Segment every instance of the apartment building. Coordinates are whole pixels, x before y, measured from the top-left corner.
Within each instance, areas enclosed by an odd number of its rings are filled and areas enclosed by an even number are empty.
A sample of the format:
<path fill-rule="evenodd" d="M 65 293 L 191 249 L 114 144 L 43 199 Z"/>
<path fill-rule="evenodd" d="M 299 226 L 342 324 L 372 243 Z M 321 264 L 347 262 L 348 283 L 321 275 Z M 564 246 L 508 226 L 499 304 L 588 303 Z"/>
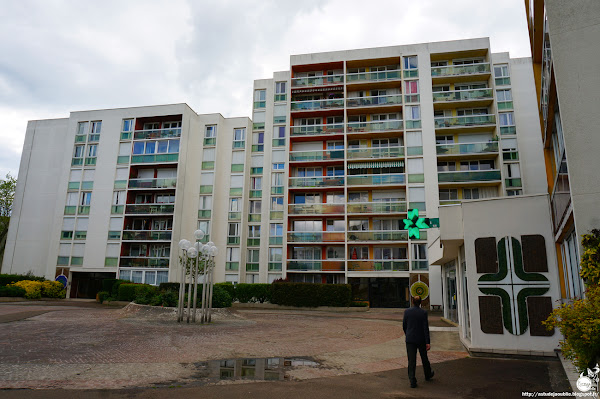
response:
<path fill-rule="evenodd" d="M 534 73 L 547 175 L 547 192 L 551 195 L 552 216 L 561 288 L 561 299 L 566 300 L 582 297 L 584 289 L 579 268 L 581 249 L 581 236 L 600 226 L 600 215 L 598 211 L 600 178 L 596 170 L 598 141 L 597 127 L 600 123 L 600 116 L 598 112 L 600 81 L 597 68 L 600 59 L 597 51 L 600 38 L 600 4 L 596 1 L 578 0 L 566 2 L 551 0 L 525 0 L 527 14 Z"/>

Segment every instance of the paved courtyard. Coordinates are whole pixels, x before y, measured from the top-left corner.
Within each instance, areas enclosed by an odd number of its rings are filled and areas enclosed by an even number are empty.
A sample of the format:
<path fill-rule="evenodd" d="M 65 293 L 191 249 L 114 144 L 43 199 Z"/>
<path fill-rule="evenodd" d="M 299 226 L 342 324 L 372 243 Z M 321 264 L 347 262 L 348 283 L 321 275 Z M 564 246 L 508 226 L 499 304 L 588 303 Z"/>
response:
<path fill-rule="evenodd" d="M 298 367 L 288 371 L 290 381 L 247 384 L 243 386 L 268 385 L 289 387 L 312 381 L 316 384 L 339 381 L 351 377 L 363 378 L 374 373 L 384 376 L 394 373 L 394 381 L 405 378 L 407 361 L 399 311 L 379 310 L 355 313 L 329 313 L 313 311 L 245 310 L 221 311 L 215 315 L 213 325 L 199 325 L 176 324 L 173 315 L 158 309 L 139 307 L 120 309 L 102 307 L 89 303 L 71 303 L 67 306 L 44 302 L 0 303 L 0 388 L 67 389 L 124 389 L 128 391 L 134 388 L 176 387 L 183 393 L 187 389 L 223 389 L 223 393 L 240 385 L 233 381 L 222 381 L 212 384 L 201 383 L 201 370 L 210 360 L 282 357 L 295 357 L 313 360 L 318 363 L 317 367 Z M 468 355 L 460 343 L 456 329 L 431 316 L 432 346 L 430 357 L 435 370 L 446 368 L 453 362 L 469 361 L 472 368 L 479 359 L 466 359 Z M 546 391 L 551 390 L 549 372 L 557 369 L 551 362 L 528 362 L 536 366 L 527 366 L 530 370 L 540 369 L 548 382 Z M 19 391 L 2 391 L 1 395 L 10 394 L 19 395 Z M 497 365 L 506 360 L 490 360 Z"/>

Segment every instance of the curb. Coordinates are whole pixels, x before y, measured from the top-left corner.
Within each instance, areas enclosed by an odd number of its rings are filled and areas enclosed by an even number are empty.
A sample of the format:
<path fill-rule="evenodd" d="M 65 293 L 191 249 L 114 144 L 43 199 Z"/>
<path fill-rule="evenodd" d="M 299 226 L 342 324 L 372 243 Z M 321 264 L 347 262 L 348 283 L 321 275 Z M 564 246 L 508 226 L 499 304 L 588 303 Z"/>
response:
<path fill-rule="evenodd" d="M 314 307 L 303 307 L 285 306 L 267 303 L 241 303 L 237 302 L 232 304 L 232 309 L 243 309 L 266 310 L 288 310 L 311 311 L 334 312 L 346 312 L 350 313 L 355 312 L 366 312 L 371 308 L 367 307 L 330 307 L 326 306 Z"/>

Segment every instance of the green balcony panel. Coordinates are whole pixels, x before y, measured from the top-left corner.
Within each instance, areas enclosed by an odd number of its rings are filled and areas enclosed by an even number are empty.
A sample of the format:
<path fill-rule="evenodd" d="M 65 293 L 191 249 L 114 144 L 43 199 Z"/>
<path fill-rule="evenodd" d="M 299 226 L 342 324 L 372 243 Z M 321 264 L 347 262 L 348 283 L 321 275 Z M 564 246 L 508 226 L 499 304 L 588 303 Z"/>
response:
<path fill-rule="evenodd" d="M 120 240 L 121 238 L 121 231 L 109 231 L 108 234 L 108 240 Z"/>
<path fill-rule="evenodd" d="M 57 259 L 57 265 L 60 266 L 68 266 L 69 264 L 69 257 L 67 256 L 58 256 Z"/>
<path fill-rule="evenodd" d="M 513 151 L 511 152 L 503 152 L 503 160 L 518 160 L 519 158 L 518 152 L 517 151 Z"/>
<path fill-rule="evenodd" d="M 405 122 L 405 128 L 408 129 L 419 129 L 423 126 L 421 126 L 421 121 L 419 120 L 408 120 L 406 121 Z"/>
<path fill-rule="evenodd" d="M 249 272 L 258 272 L 259 270 L 259 263 L 246 263 L 246 271 Z"/>
<path fill-rule="evenodd" d="M 340 150 L 302 151 L 294 151 L 289 153 L 289 157 L 290 161 L 294 162 L 307 162 L 325 160 L 338 160 L 343 161 L 344 157 L 344 151 L 340 149 Z"/>
<path fill-rule="evenodd" d="M 243 192 L 243 188 L 232 187 L 234 188 L 230 188 L 230 193 L 229 191 L 230 196 L 241 196 Z"/>
<path fill-rule="evenodd" d="M 251 152 L 264 152 L 264 144 L 253 144 L 251 148 Z"/>
<path fill-rule="evenodd" d="M 493 97 L 493 93 L 492 89 L 486 88 L 482 89 L 459 90 L 453 91 L 433 92 L 433 101 L 436 102 L 459 101 L 480 100 L 491 100 Z"/>
<path fill-rule="evenodd" d="M 282 211 L 270 211 L 270 219 L 273 220 L 283 220 L 284 212 Z"/>
<path fill-rule="evenodd" d="M 289 260 L 287 263 L 287 270 L 296 271 L 322 271 L 322 261 L 318 260 Z"/>
<path fill-rule="evenodd" d="M 83 163 L 83 158 L 73 158 L 72 161 L 72 166 L 81 166 Z"/>
<path fill-rule="evenodd" d="M 130 189 L 137 189 L 160 188 L 176 188 L 177 178 L 157 178 L 155 179 L 130 179 L 128 185 Z"/>
<path fill-rule="evenodd" d="M 125 164 L 129 164 L 130 158 L 131 157 L 127 155 L 125 156 L 118 156 L 117 159 L 117 164 L 121 165 Z"/>
<path fill-rule="evenodd" d="M 408 206 L 408 209 L 417 209 L 421 211 L 426 211 L 426 203 L 424 202 L 410 202 Z"/>
<path fill-rule="evenodd" d="M 79 206 L 78 209 L 78 215 L 88 215 L 90 211 L 90 207 L 89 205 L 85 205 L 83 206 Z"/>
<path fill-rule="evenodd" d="M 75 231 L 74 234 L 74 239 L 77 240 L 85 240 L 87 236 L 87 231 Z"/>
<path fill-rule="evenodd" d="M 75 266 L 81 266 L 83 263 L 83 257 L 71 257 L 71 260 L 70 265 Z"/>
<path fill-rule="evenodd" d="M 229 220 L 241 220 L 241 212 L 229 212 L 228 217 Z"/>
<path fill-rule="evenodd" d="M 423 148 L 419 146 L 420 147 L 407 147 L 407 156 L 412 156 L 423 155 Z"/>
<path fill-rule="evenodd" d="M 131 140 L 132 138 L 132 132 L 121 132 L 120 136 L 120 140 Z"/>
<path fill-rule="evenodd" d="M 169 258 L 146 257 L 123 257 L 122 255 L 120 262 L 120 267 L 137 267 L 160 268 L 165 268 L 169 266 Z"/>
<path fill-rule="evenodd" d="M 124 205 L 112 205 L 111 208 L 111 214 L 123 214 L 124 210 Z"/>
<path fill-rule="evenodd" d="M 123 189 L 127 188 L 127 180 L 118 180 L 114 182 L 114 188 L 117 189 Z"/>
<path fill-rule="evenodd" d="M 347 125 L 347 129 L 348 133 L 375 132 L 395 131 L 403 129 L 403 120 L 389 120 L 387 121 L 382 121 L 360 122 L 349 122 Z"/>
<path fill-rule="evenodd" d="M 310 77 L 292 78 L 291 83 L 292 87 L 304 87 L 319 86 L 336 85 L 343 84 L 344 80 L 344 75 L 327 75 L 325 76 Z"/>
<path fill-rule="evenodd" d="M 287 237 L 287 242 L 314 242 L 318 243 L 323 242 L 345 242 L 345 232 L 318 232 L 288 232 Z"/>
<path fill-rule="evenodd" d="M 415 260 L 411 261 L 411 270 L 429 270 L 429 264 L 427 260 Z"/>
<path fill-rule="evenodd" d="M 269 240 L 269 244 L 272 245 L 282 245 L 283 243 L 283 237 L 270 237 Z"/>
<path fill-rule="evenodd" d="M 404 70 L 403 72 L 404 78 L 413 78 L 418 77 L 418 69 L 412 69 L 410 70 Z"/>
<path fill-rule="evenodd" d="M 510 179 L 505 179 L 505 183 L 507 187 L 522 187 L 522 182 L 521 178 L 512 178 Z"/>
<path fill-rule="evenodd" d="M 455 117 L 438 117 L 434 118 L 435 128 L 467 127 L 472 127 L 481 126 L 492 125 L 496 123 L 495 115 L 489 114 L 484 115 L 459 116 Z"/>
<path fill-rule="evenodd" d="M 97 142 L 96 143 L 100 141 L 100 134 L 90 134 L 88 137 L 88 142 L 92 143 L 95 142 Z"/>
<path fill-rule="evenodd" d="M 360 175 L 351 175 L 347 177 L 348 182 L 348 186 L 375 185 L 400 185 L 405 184 L 405 175 L 400 173 L 396 174 L 382 174 Z"/>
<path fill-rule="evenodd" d="M 424 174 L 408 174 L 408 183 L 424 183 Z"/>
<path fill-rule="evenodd" d="M 75 143 L 82 143 L 86 142 L 87 135 L 76 135 L 75 138 Z"/>
<path fill-rule="evenodd" d="M 348 260 L 348 271 L 409 271 L 409 262 L 406 260 Z"/>
<path fill-rule="evenodd" d="M 389 231 L 350 231 L 347 233 L 348 241 L 406 241 L 408 238 L 408 231 L 395 231 L 391 230 Z"/>
<path fill-rule="evenodd" d="M 97 159 L 96 157 L 93 157 L 89 158 L 85 158 L 85 163 L 83 163 L 87 166 L 94 165 L 96 165 L 96 161 Z"/>
<path fill-rule="evenodd" d="M 153 139 L 176 138 L 181 136 L 181 128 L 169 128 L 165 129 L 159 129 L 139 130 L 134 132 L 134 138 L 138 140 Z"/>
<path fill-rule="evenodd" d="M 174 205 L 156 204 L 132 204 L 126 206 L 125 213 L 128 214 L 173 214 L 174 210 Z"/>
<path fill-rule="evenodd" d="M 80 183 L 78 182 L 69 182 L 68 185 L 68 190 L 79 190 L 80 187 Z"/>
<path fill-rule="evenodd" d="M 366 72 L 354 73 L 350 73 L 346 75 L 347 79 L 347 82 L 352 83 L 350 82 L 374 81 L 397 80 L 401 78 L 401 70 L 389 70 L 387 71 Z"/>
<path fill-rule="evenodd" d="M 273 121 L 274 124 L 279 124 L 286 123 L 286 116 L 274 116 Z"/>
<path fill-rule="evenodd" d="M 244 164 L 232 164 L 231 167 L 231 172 L 243 172 L 244 170 Z"/>
<path fill-rule="evenodd" d="M 326 124 L 314 125 L 292 126 L 291 129 L 291 136 L 303 136 L 322 135 L 339 134 L 343 133 L 344 129 L 344 125 L 340 123 L 336 124 Z"/>
<path fill-rule="evenodd" d="M 482 74 L 489 74 L 491 70 L 489 63 L 478 63 L 480 64 L 460 65 L 454 65 L 438 67 L 431 67 L 431 74 L 432 78 L 440 77 L 455 76 L 465 75 Z"/>
<path fill-rule="evenodd" d="M 272 147 L 284 147 L 285 145 L 285 138 L 276 138 L 272 140 Z"/>
<path fill-rule="evenodd" d="M 402 95 L 383 95 L 381 96 L 368 96 L 364 97 L 348 98 L 346 101 L 346 105 L 348 108 L 359 107 L 377 106 L 394 105 L 402 105 Z"/>
<path fill-rule="evenodd" d="M 253 123 L 253 130 L 264 130 L 265 126 L 265 123 L 263 122 L 259 123 Z"/>
<path fill-rule="evenodd" d="M 172 231 L 150 230 L 124 230 L 122 236 L 123 241 L 170 241 L 172 237 Z"/>
<path fill-rule="evenodd" d="M 262 190 L 250 190 L 249 195 L 250 198 L 261 198 L 262 196 Z"/>
<path fill-rule="evenodd" d="M 118 257 L 106 257 L 105 260 L 104 266 L 107 267 L 117 267 L 118 265 Z"/>
<path fill-rule="evenodd" d="M 496 78 L 495 81 L 496 86 L 504 86 L 512 84 L 509 77 L 504 77 L 502 78 Z"/>
<path fill-rule="evenodd" d="M 438 172 L 438 182 L 460 182 L 483 181 L 490 181 L 501 180 L 501 174 L 499 170 L 482 170 L 478 171 L 464 171 L 442 172 Z"/>
<path fill-rule="evenodd" d="M 343 176 L 325 176 L 321 177 L 294 177 L 290 178 L 289 183 L 289 187 L 305 187 L 309 188 L 318 187 L 330 187 L 343 186 L 345 180 Z"/>
<path fill-rule="evenodd" d="M 148 163 L 163 163 L 177 162 L 179 154 L 175 153 L 169 154 L 159 154 L 137 155 L 133 155 L 131 158 L 131 164 Z"/>
<path fill-rule="evenodd" d="M 204 146 L 215 146 L 216 144 L 216 137 L 211 137 L 213 138 L 204 138 Z"/>
<path fill-rule="evenodd" d="M 64 215 L 74 215 L 76 214 L 77 206 L 65 206 L 64 213 Z"/>
<path fill-rule="evenodd" d="M 319 203 L 317 204 L 290 204 L 288 207 L 288 211 L 290 215 L 314 215 L 327 214 L 343 214 L 345 206 L 344 204 L 327 204 Z"/>
<path fill-rule="evenodd" d="M 272 187 L 271 188 L 271 194 L 283 194 L 284 190 L 284 187 L 282 186 L 274 186 Z"/>
<path fill-rule="evenodd" d="M 240 237 L 238 236 L 231 236 L 227 237 L 227 244 L 233 245 L 237 245 L 240 244 Z"/>
<path fill-rule="evenodd" d="M 60 239 L 63 240 L 71 240 L 73 237 L 73 231 L 61 231 L 61 235 Z"/>
<path fill-rule="evenodd" d="M 247 246 L 260 246 L 260 238 L 250 238 L 248 239 L 247 240 Z"/>
<path fill-rule="evenodd" d="M 419 103 L 420 101 L 420 95 L 418 94 L 407 94 L 409 95 L 405 95 L 405 103 Z"/>
<path fill-rule="evenodd" d="M 252 167 L 250 170 L 250 174 L 253 175 L 262 175 L 263 173 L 263 168 L 261 167 Z"/>
<path fill-rule="evenodd" d="M 261 214 L 249 214 L 248 217 L 248 221 L 251 222 L 260 222 L 261 220 Z"/>
<path fill-rule="evenodd" d="M 239 262 L 226 262 L 226 266 L 225 270 L 228 271 L 238 271 L 239 269 Z"/>
<path fill-rule="evenodd" d="M 254 109 L 263 108 L 267 107 L 266 106 L 266 101 L 255 101 L 253 104 Z"/>
<path fill-rule="evenodd" d="M 201 167 L 202 170 L 214 170 L 215 164 L 215 162 L 213 161 L 204 161 L 206 162 L 202 162 Z"/>
<path fill-rule="evenodd" d="M 494 153 L 498 152 L 498 141 L 489 141 L 491 142 L 479 143 L 451 144 L 445 144 L 437 145 L 436 149 L 437 155 L 460 155 L 473 154 Z"/>
<path fill-rule="evenodd" d="M 268 271 L 282 271 L 282 263 L 278 262 L 269 262 L 268 267 Z"/>
<path fill-rule="evenodd" d="M 286 101 L 286 94 L 275 94 L 274 101 L 277 102 Z"/>
<path fill-rule="evenodd" d="M 498 107 L 498 110 L 510 110 L 514 108 L 513 106 L 513 102 L 511 101 L 507 101 L 503 102 L 499 102 L 497 103 Z"/>
<path fill-rule="evenodd" d="M 326 99 L 324 100 L 295 101 L 291 102 L 291 112 L 297 111 L 316 110 L 336 109 L 344 107 L 344 99 Z"/>
<path fill-rule="evenodd" d="M 198 218 L 201 219 L 211 218 L 211 210 L 199 210 L 198 213 Z"/>
<path fill-rule="evenodd" d="M 514 126 L 501 126 L 500 129 L 501 134 L 503 135 L 516 134 L 516 127 Z"/>
<path fill-rule="evenodd" d="M 390 158 L 396 158 L 404 156 L 404 147 L 387 147 L 383 148 L 375 147 L 369 148 L 350 148 L 346 150 L 346 155 L 348 159 L 358 159 L 365 158 L 369 159 Z"/>
<path fill-rule="evenodd" d="M 349 202 L 347 205 L 347 212 L 350 214 L 359 214 L 382 213 L 406 213 L 407 209 L 406 202 L 379 202 L 359 203 L 355 203 Z"/>
<path fill-rule="evenodd" d="M 213 186 L 211 185 L 201 185 L 200 188 L 200 194 L 211 194 L 213 191 Z"/>
<path fill-rule="evenodd" d="M 233 144 L 233 149 L 244 149 L 245 147 L 245 141 L 234 141 Z"/>

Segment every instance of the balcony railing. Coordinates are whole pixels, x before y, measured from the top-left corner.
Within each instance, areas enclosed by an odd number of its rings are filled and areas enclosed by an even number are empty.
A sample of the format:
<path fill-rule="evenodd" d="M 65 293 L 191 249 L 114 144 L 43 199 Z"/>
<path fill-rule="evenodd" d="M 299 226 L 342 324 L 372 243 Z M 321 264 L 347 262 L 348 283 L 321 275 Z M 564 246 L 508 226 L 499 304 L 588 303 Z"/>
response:
<path fill-rule="evenodd" d="M 459 65 L 453 65 L 437 67 L 431 67 L 431 74 L 432 78 L 438 77 L 455 76 L 478 74 L 485 74 L 490 73 L 491 69 L 489 63 L 477 63 L 479 64 Z"/>
<path fill-rule="evenodd" d="M 138 140 L 147 139 L 155 139 L 166 138 L 181 137 L 181 128 L 174 128 L 172 129 L 159 129 L 143 130 L 139 130 L 134 132 L 134 139 Z"/>
<path fill-rule="evenodd" d="M 398 69 L 396 70 L 378 71 L 372 72 L 350 73 L 346 75 L 348 84 L 349 82 L 373 81 L 396 80 L 401 78 L 401 70 Z"/>
<path fill-rule="evenodd" d="M 347 205 L 347 212 L 350 214 L 360 214 L 383 213 L 405 213 L 407 210 L 406 202 L 366 202 L 362 203 L 350 202 Z"/>
<path fill-rule="evenodd" d="M 334 232 L 318 231 L 316 232 L 288 232 L 288 237 L 287 242 L 316 242 L 318 243 L 323 242 L 345 242 L 345 232 Z"/>
<path fill-rule="evenodd" d="M 395 158 L 399 157 L 404 156 L 404 147 L 372 147 L 370 148 L 350 148 L 346 150 L 347 158 L 350 159 L 358 159 L 365 158 L 369 159 L 388 158 Z"/>
<path fill-rule="evenodd" d="M 438 172 L 438 182 L 455 182 L 492 181 L 501 180 L 501 174 L 500 170 L 479 170 L 477 171 L 458 171 L 442 172 Z"/>
<path fill-rule="evenodd" d="M 343 204 L 329 204 L 319 203 L 317 204 L 290 204 L 288 207 L 288 214 L 293 215 L 310 215 L 314 214 L 318 215 L 323 214 L 343 214 L 345 205 Z"/>
<path fill-rule="evenodd" d="M 347 176 L 347 185 L 350 186 L 378 185 L 398 185 L 405 184 L 405 174 L 401 173 L 395 174 L 382 174 L 360 175 L 351 175 Z"/>
<path fill-rule="evenodd" d="M 484 89 L 479 89 L 461 90 L 438 92 L 433 92 L 433 102 L 452 101 L 461 101 L 480 100 L 493 99 L 493 93 L 492 89 L 486 88 Z"/>
<path fill-rule="evenodd" d="M 128 185 L 129 189 L 137 189 L 144 188 L 142 189 L 153 188 L 175 188 L 177 180 L 176 178 L 158 178 L 156 179 L 130 179 Z"/>
<path fill-rule="evenodd" d="M 173 214 L 174 210 L 174 204 L 130 204 L 126 206 L 125 214 Z"/>
<path fill-rule="evenodd" d="M 350 122 L 347 124 L 348 128 L 348 133 L 373 132 L 403 130 L 403 120 L 387 120 L 385 121 L 356 122 Z"/>
<path fill-rule="evenodd" d="M 408 231 L 390 230 L 384 230 L 382 231 L 350 231 L 347 233 L 348 241 L 406 241 L 408 238 Z"/>
<path fill-rule="evenodd" d="M 122 256 L 120 260 L 120 267 L 152 267 L 161 268 L 169 266 L 169 258 L 161 257 L 128 257 Z"/>
<path fill-rule="evenodd" d="M 389 260 L 348 260 L 348 271 L 409 271 L 409 264 L 408 260 L 394 259 Z"/>
<path fill-rule="evenodd" d="M 473 115 L 469 116 L 447 117 L 439 117 L 434 119 L 435 124 L 435 128 L 465 127 L 476 126 L 492 125 L 496 123 L 495 115 L 491 114 L 484 115 Z"/>
<path fill-rule="evenodd" d="M 388 105 L 398 105 L 402 104 L 402 95 L 398 94 L 399 95 L 390 95 L 374 96 L 347 98 L 346 103 L 348 108 L 357 107 L 375 106 Z"/>
<path fill-rule="evenodd" d="M 177 162 L 179 153 L 169 153 L 167 154 L 158 154 L 136 155 L 132 155 L 131 160 L 131 164 L 146 163 L 154 163 L 173 162 Z"/>
<path fill-rule="evenodd" d="M 290 177 L 289 184 L 290 187 L 305 187 L 309 188 L 322 187 L 336 187 L 344 185 L 344 176 L 322 176 L 318 177 Z"/>
<path fill-rule="evenodd" d="M 344 271 L 345 267 L 345 260 L 288 260 L 287 265 L 287 270 L 294 271 Z"/>
<path fill-rule="evenodd" d="M 124 230 L 122 236 L 122 241 L 153 241 L 157 240 L 162 241 L 170 241 L 172 237 L 172 231 L 163 231 L 141 230 Z"/>
<path fill-rule="evenodd" d="M 308 77 L 292 78 L 291 83 L 292 87 L 306 87 L 317 86 L 336 85 L 340 84 L 344 82 L 344 75 L 340 74 L 341 75 L 332 75 L 320 76 Z"/>
<path fill-rule="evenodd" d="M 329 160 L 344 160 L 344 149 L 338 149 L 336 150 L 331 150 L 309 151 L 291 151 L 289 154 L 289 158 L 291 162 L 299 162 Z"/>
<path fill-rule="evenodd" d="M 438 144 L 436 149 L 437 155 L 462 155 L 473 154 L 494 153 L 498 153 L 498 144 L 497 140 L 492 142 L 467 143 L 461 144 Z"/>
<path fill-rule="evenodd" d="M 297 126 L 291 126 L 291 136 L 301 136 L 322 135 L 342 133 L 344 129 L 343 123 L 336 123 L 332 124 L 305 125 Z"/>
<path fill-rule="evenodd" d="M 344 102 L 343 98 L 339 99 L 327 99 L 319 100 L 299 101 L 295 101 L 291 102 L 291 111 L 319 110 L 333 109 L 338 108 L 344 108 Z"/>

